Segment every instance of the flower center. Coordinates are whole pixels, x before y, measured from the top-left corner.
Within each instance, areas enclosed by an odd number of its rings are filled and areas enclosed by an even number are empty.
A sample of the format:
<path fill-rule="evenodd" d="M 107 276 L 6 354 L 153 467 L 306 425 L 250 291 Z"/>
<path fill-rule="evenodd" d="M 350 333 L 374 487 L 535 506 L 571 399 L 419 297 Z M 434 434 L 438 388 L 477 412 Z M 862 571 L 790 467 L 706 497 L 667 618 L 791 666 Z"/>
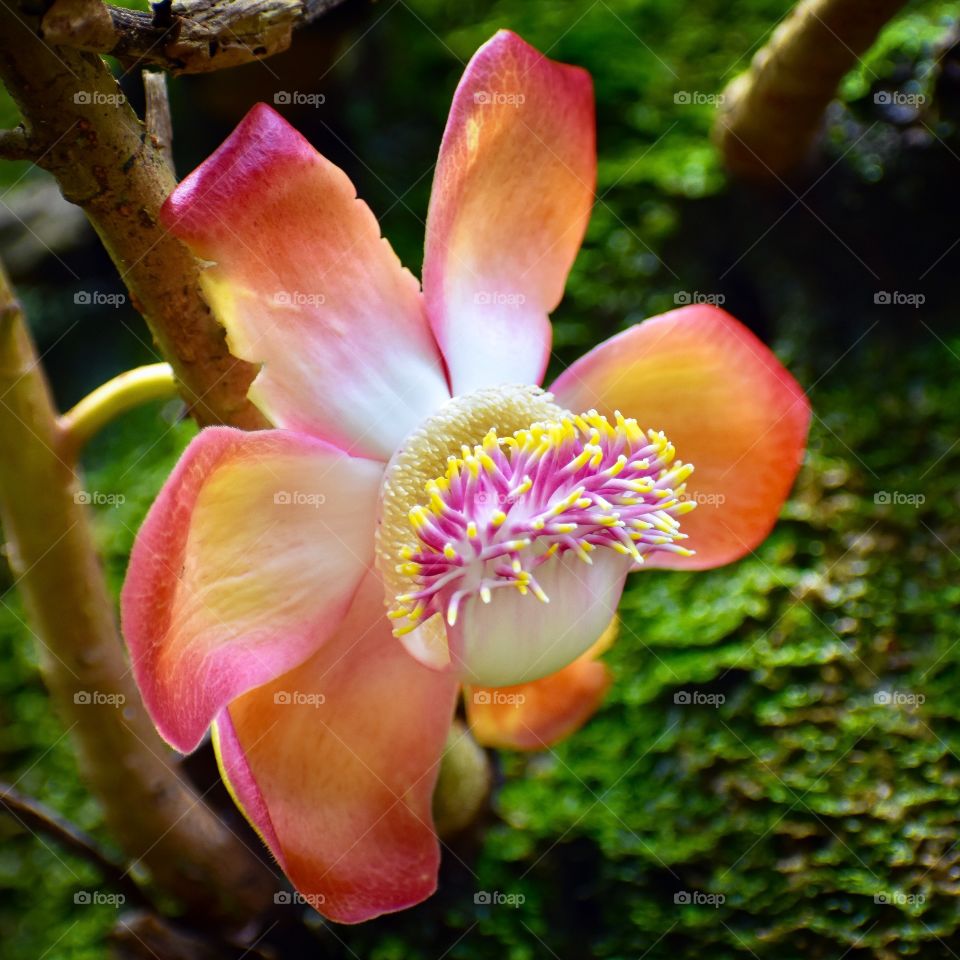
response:
<path fill-rule="evenodd" d="M 383 489 L 381 521 L 377 539 L 378 565 L 393 603 L 389 613 L 399 637 L 427 624 L 435 635 L 424 643 L 441 646 L 442 618 L 453 627 L 464 600 L 476 593 L 487 604 L 496 589 L 508 588 L 550 602 L 537 579 L 537 569 L 555 555 L 571 552 L 588 565 L 597 547 L 607 547 L 639 564 L 653 550 L 692 554 L 677 542 L 685 539 L 678 518 L 696 505 L 682 498 L 685 481 L 694 467 L 675 461 L 674 447 L 662 433 L 641 430 L 636 421 L 617 414 L 613 422 L 593 411 L 575 416 L 559 408 L 548 394 L 534 387 L 497 387 L 454 399 L 410 437 L 388 467 Z"/>

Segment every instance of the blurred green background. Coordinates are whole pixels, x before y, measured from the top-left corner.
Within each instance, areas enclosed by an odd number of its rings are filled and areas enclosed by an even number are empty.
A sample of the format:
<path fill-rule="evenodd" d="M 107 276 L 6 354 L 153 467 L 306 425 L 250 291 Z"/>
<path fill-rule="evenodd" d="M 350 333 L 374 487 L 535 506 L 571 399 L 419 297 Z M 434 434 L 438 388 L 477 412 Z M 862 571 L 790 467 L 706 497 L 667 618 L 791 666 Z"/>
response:
<path fill-rule="evenodd" d="M 281 110 L 352 177 L 407 266 L 418 271 L 432 168 L 453 89 L 468 57 L 497 27 L 511 27 L 552 57 L 586 66 L 597 84 L 600 165 L 598 199 L 587 239 L 555 318 L 556 369 L 613 332 L 697 294 L 715 296 L 770 343 L 810 392 L 815 414 L 807 463 L 779 528 L 755 556 L 706 575 L 650 573 L 634 576 L 624 600 L 622 640 L 607 657 L 618 679 L 603 709 L 579 735 L 544 755 L 499 754 L 493 807 L 483 823 L 447 851 L 438 896 L 412 912 L 353 928 L 326 926 L 314 916 L 285 942 L 295 956 L 405 960 L 508 958 L 839 958 L 960 956 L 960 650 L 960 441 L 960 337 L 954 288 L 960 260 L 960 59 L 956 2 L 911 2 L 844 84 L 817 161 L 788 183 L 748 186 L 727 182 L 709 138 L 713 106 L 680 102 L 684 92 L 717 93 L 743 68 L 790 5 L 784 0 L 536 0 L 479 3 L 436 0 L 350 1 L 299 35 L 288 54 L 234 71 L 172 81 L 176 161 L 182 176 L 210 152 L 251 105 L 285 90 L 324 95 L 321 106 Z M 0 241 L 62 406 L 110 376 L 153 357 L 144 325 L 131 307 L 76 303 L 78 292 L 122 293 L 113 269 L 88 226 L 59 205 L 47 177 L 20 164 L 0 164 Z M 100 882 L 92 868 L 0 817 L 0 955 L 11 960 L 102 957 L 116 908 L 74 903 L 74 894 Z M 0 571 L 0 776 L 70 817 L 110 847 L 39 678 L 32 638 L 6 568 Z M 93 443 L 85 459 L 89 488 L 124 495 L 123 505 L 97 507 L 97 527 L 112 585 L 118 589 L 133 536 L 149 502 L 193 431 L 170 403 L 131 414 Z M 878 292 L 922 294 L 917 309 L 876 303 Z M 877 103 L 878 91 L 921 94 L 917 108 Z M 524 897 L 520 905 L 476 904 L 480 890 Z M 123 88 L 137 104 L 140 78 L 129 75 Z"/>

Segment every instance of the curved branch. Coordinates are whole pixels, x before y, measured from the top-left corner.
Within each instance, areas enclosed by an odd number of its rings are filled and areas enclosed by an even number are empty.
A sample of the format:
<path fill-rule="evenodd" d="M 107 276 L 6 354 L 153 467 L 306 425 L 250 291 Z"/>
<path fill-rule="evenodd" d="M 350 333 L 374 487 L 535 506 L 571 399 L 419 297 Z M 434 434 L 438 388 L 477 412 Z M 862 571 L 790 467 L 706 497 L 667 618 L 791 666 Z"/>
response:
<path fill-rule="evenodd" d="M 727 166 L 733 173 L 752 178 L 773 178 L 787 173 L 804 161 L 820 129 L 823 115 L 845 74 L 852 70 L 861 54 L 870 47 L 885 24 L 905 5 L 906 0 L 803 0 L 776 29 L 769 42 L 755 56 L 748 72 L 734 79 L 727 87 L 714 133 Z"/>
<path fill-rule="evenodd" d="M 171 366 L 166 363 L 156 363 L 124 372 L 97 388 L 59 418 L 59 424 L 64 437 L 64 458 L 73 462 L 88 441 L 119 415 L 150 401 L 176 396 L 176 383 Z"/>
<path fill-rule="evenodd" d="M 155 4 L 153 15 L 83 0 L 57 0 L 41 22 L 41 36 L 50 43 L 115 56 L 126 65 L 156 65 L 177 74 L 208 72 L 235 66 L 264 58 L 286 50 L 290 45 L 294 29 L 310 22 L 344 0 L 168 0 Z"/>

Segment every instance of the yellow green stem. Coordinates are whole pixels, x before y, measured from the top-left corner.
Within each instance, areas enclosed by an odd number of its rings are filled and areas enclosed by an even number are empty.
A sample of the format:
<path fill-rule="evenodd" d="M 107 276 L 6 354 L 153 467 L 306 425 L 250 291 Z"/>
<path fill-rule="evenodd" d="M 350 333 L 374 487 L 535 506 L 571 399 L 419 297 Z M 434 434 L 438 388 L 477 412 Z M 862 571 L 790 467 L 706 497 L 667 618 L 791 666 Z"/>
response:
<path fill-rule="evenodd" d="M 177 396 L 177 386 L 172 367 L 167 363 L 156 363 L 131 370 L 119 375 L 97 388 L 66 413 L 60 417 L 59 424 L 65 439 L 66 453 L 75 458 L 90 439 L 121 414 L 153 400 L 169 398 Z"/>

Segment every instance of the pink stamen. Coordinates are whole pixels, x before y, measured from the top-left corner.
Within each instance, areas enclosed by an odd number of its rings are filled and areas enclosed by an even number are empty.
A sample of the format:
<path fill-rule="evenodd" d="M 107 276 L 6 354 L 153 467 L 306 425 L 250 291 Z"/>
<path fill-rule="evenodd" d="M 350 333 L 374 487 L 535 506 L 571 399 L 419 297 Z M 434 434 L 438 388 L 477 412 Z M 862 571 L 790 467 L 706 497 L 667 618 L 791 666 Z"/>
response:
<path fill-rule="evenodd" d="M 695 502 L 683 499 L 685 481 L 694 467 L 674 461 L 675 449 L 662 432 L 642 431 L 635 421 L 616 413 L 614 425 L 595 411 L 542 423 L 500 439 L 492 429 L 479 446 L 462 448 L 461 457 L 449 457 L 446 475 L 426 483 L 427 504 L 414 507 L 409 515 L 416 541 L 403 549 L 397 571 L 410 578 L 415 589 L 398 597 L 390 616 L 399 622 L 394 633 L 402 635 L 437 613 L 445 613 L 449 625 L 455 624 L 463 600 L 476 593 L 488 603 L 493 589 L 513 587 L 549 603 L 533 572 L 553 555 L 571 551 L 587 564 L 598 547 L 613 549 L 640 564 L 648 553 L 659 551 L 693 554 L 677 542 L 685 538 L 677 518 L 695 507 Z"/>

